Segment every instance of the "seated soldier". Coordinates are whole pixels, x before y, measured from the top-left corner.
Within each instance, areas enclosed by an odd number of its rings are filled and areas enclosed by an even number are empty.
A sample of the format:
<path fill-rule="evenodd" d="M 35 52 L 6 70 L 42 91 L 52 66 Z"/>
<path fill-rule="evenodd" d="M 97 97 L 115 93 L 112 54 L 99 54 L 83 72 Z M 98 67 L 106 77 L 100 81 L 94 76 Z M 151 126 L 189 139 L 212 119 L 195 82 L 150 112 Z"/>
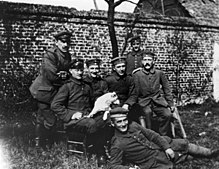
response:
<path fill-rule="evenodd" d="M 159 134 L 164 136 L 168 136 L 172 137 L 171 128 L 170 124 L 172 120 L 172 115 L 171 111 L 175 110 L 174 109 L 174 104 L 170 86 L 167 77 L 163 71 L 155 68 L 155 65 L 154 54 L 148 51 L 143 52 L 142 64 L 142 68 L 137 70 L 133 72 L 138 99 L 138 104 L 142 107 L 143 111 L 146 121 L 146 127 L 150 129 L 152 129 L 151 118 L 152 112 L 153 112 L 157 115 L 159 124 Z M 163 90 L 163 95 L 162 93 Z"/>
<path fill-rule="evenodd" d="M 167 136 L 161 136 L 157 133 L 149 129 L 143 127 L 137 123 L 128 120 L 127 117 L 128 110 L 118 107 L 110 110 L 111 124 L 115 130 L 115 134 L 111 141 L 111 148 L 110 153 L 111 157 L 109 165 L 109 169 L 116 169 L 120 168 L 135 169 L 139 168 L 146 169 L 172 169 L 174 164 L 177 164 L 186 160 L 194 158 L 215 158 L 219 156 L 219 150 L 213 150 L 200 146 L 191 143 L 185 139 L 172 139 Z M 135 164 L 135 167 L 126 166 L 124 162 Z"/>
<path fill-rule="evenodd" d="M 106 82 L 101 78 L 100 74 L 100 70 L 101 60 L 99 59 L 88 59 L 86 63 L 88 71 L 88 73 L 84 80 L 85 81 L 90 84 L 91 87 L 93 91 L 93 97 L 92 99 L 94 105 L 96 99 L 104 94 L 108 92 L 108 88 Z"/>
<path fill-rule="evenodd" d="M 63 85 L 55 96 L 53 100 L 51 105 L 51 109 L 58 115 L 58 118 L 64 122 L 64 126 L 66 126 L 67 131 L 75 130 L 83 132 L 88 134 L 88 139 L 93 141 L 93 145 L 98 156 L 99 162 L 103 162 L 104 157 L 105 153 L 104 148 L 104 143 L 105 145 L 104 139 L 97 138 L 100 137 L 99 132 L 103 131 L 107 123 L 103 121 L 103 115 L 99 114 L 92 118 L 85 117 L 90 113 L 92 108 L 91 104 L 92 90 L 89 84 L 86 84 L 83 80 L 84 63 L 82 59 L 75 59 L 72 63 L 69 70 L 72 75 L 68 82 Z"/>

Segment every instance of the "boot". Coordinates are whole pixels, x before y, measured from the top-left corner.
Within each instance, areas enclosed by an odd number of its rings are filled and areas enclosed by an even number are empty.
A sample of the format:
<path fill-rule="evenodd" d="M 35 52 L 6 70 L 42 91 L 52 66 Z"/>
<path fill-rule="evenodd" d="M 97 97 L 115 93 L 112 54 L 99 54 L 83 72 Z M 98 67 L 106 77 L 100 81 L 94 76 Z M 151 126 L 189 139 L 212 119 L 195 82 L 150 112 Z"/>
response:
<path fill-rule="evenodd" d="M 37 148 L 40 148 L 42 145 L 42 136 L 43 138 L 42 127 L 44 127 L 40 124 L 36 124 L 35 129 L 35 138 L 34 142 L 35 140 L 35 145 L 33 145 Z"/>
<path fill-rule="evenodd" d="M 194 157 L 203 158 L 213 158 L 218 156 L 219 154 L 219 150 L 215 150 L 213 152 L 211 149 L 200 146 L 193 144 L 189 143 L 188 148 L 188 153 Z"/>

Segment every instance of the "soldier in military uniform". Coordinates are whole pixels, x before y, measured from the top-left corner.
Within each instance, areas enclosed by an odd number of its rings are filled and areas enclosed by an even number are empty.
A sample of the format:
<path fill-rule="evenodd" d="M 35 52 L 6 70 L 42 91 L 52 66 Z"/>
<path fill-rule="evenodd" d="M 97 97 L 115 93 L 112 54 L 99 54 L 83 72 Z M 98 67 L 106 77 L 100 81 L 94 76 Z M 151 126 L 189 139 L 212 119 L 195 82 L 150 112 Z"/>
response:
<path fill-rule="evenodd" d="M 138 96 L 138 103 L 143 109 L 144 115 L 146 118 L 146 124 L 147 128 L 151 129 L 152 128 L 151 119 L 152 112 L 153 112 L 157 115 L 159 124 L 159 131 L 160 135 L 172 136 L 171 131 L 170 123 L 172 119 L 172 112 L 174 108 L 173 98 L 168 80 L 165 74 L 162 70 L 155 69 L 154 65 L 155 65 L 154 57 L 155 55 L 148 51 L 143 53 L 142 67 L 144 67 L 140 70 L 139 68 L 135 73 L 134 71 L 133 77 L 135 81 L 136 89 Z"/>
<path fill-rule="evenodd" d="M 185 139 L 172 139 L 166 136 L 161 136 L 157 133 L 149 129 L 145 128 L 141 126 L 137 123 L 133 121 L 128 120 L 127 116 L 128 110 L 118 107 L 110 111 L 111 123 L 115 131 L 114 136 L 111 141 L 111 147 L 110 154 L 111 156 L 109 164 L 109 169 L 172 169 L 173 165 L 183 161 L 195 158 L 208 158 L 206 159 L 216 158 L 216 160 L 219 155 L 219 149 L 213 150 L 191 143 Z M 127 165 L 131 163 L 136 166 Z"/>
<path fill-rule="evenodd" d="M 133 70 L 138 68 L 142 66 L 141 61 L 142 61 L 142 57 L 143 49 L 142 51 L 140 47 L 141 43 L 141 39 L 140 36 L 135 36 L 131 38 L 130 41 L 132 49 L 132 51 L 127 54 L 126 58 L 127 66 L 126 73 L 128 74 L 132 74 Z"/>
<path fill-rule="evenodd" d="M 51 104 L 51 108 L 57 115 L 60 120 L 63 121 L 65 127 L 68 132 L 75 131 L 75 130 L 84 133 L 88 134 L 88 139 L 92 141 L 96 152 L 98 156 L 98 161 L 103 162 L 104 157 L 105 153 L 104 149 L 105 139 L 99 139 L 100 135 L 99 134 L 105 129 L 106 123 L 103 119 L 103 114 L 99 113 L 92 118 L 85 117 L 90 113 L 92 109 L 92 90 L 90 85 L 86 83 L 83 79 L 84 67 L 84 63 L 82 59 L 77 59 L 72 62 L 70 69 L 72 76 L 59 90 L 55 96 Z"/>
<path fill-rule="evenodd" d="M 99 59 L 91 59 L 87 60 L 86 64 L 88 71 L 88 73 L 84 80 L 91 85 L 91 87 L 93 91 L 93 95 L 92 100 L 94 106 L 94 104 L 95 100 L 99 97 L 108 92 L 108 89 L 106 81 L 100 76 L 100 68 L 101 60 Z"/>
<path fill-rule="evenodd" d="M 40 70 L 39 76 L 38 76 L 30 87 L 30 91 L 33 96 L 38 102 L 38 110 L 36 120 L 36 146 L 44 145 L 45 137 L 51 138 L 48 135 L 55 124 L 56 120 L 55 114 L 51 111 L 50 107 L 51 101 L 60 86 L 62 86 L 65 81 L 69 78 L 69 66 L 71 61 L 71 57 L 69 52 L 70 40 L 72 34 L 67 31 L 63 31 L 65 32 L 60 32 L 54 35 L 55 41 L 55 46 L 52 48 L 46 51 L 42 59 L 42 64 Z"/>
<path fill-rule="evenodd" d="M 107 76 L 105 79 L 107 83 L 109 92 L 116 92 L 121 103 L 120 105 L 124 108 L 128 110 L 130 109 L 132 105 L 136 102 L 137 96 L 136 94 L 134 80 L 131 75 L 127 75 L 126 72 L 126 58 L 124 57 L 116 57 L 111 60 L 112 64 L 113 71 L 111 75 Z"/>

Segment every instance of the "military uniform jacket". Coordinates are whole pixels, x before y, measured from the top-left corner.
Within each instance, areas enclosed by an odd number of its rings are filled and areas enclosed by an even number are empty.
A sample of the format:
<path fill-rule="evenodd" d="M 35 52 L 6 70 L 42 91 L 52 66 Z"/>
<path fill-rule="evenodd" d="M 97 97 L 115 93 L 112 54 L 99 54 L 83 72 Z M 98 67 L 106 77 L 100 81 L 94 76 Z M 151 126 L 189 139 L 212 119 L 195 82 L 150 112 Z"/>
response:
<path fill-rule="evenodd" d="M 105 79 L 107 83 L 109 92 L 116 92 L 121 103 L 122 104 L 127 104 L 131 106 L 135 103 L 136 103 L 137 97 L 135 87 L 134 80 L 130 75 L 126 75 L 123 77 L 118 76 L 116 72 L 113 72 L 111 75 L 106 77 Z"/>
<path fill-rule="evenodd" d="M 63 80 L 58 77 L 57 73 L 60 71 L 68 71 L 70 66 L 71 58 L 70 54 L 68 53 L 63 53 L 58 47 L 54 47 L 46 52 L 43 58 L 39 76 L 36 78 L 30 88 L 30 91 L 34 98 L 35 98 L 40 101 L 45 102 L 50 102 L 55 92 L 53 91 L 58 89 L 64 82 Z"/>
<path fill-rule="evenodd" d="M 127 64 L 126 68 L 127 66 L 126 73 L 128 74 L 132 74 L 133 70 L 137 68 L 142 67 L 142 63 L 141 63 L 143 56 L 143 51 L 141 50 L 137 52 L 133 51 L 128 53 L 126 59 Z"/>
<path fill-rule="evenodd" d="M 60 119 L 67 123 L 71 120 L 71 118 L 74 113 L 79 112 L 83 113 L 83 116 L 88 115 L 91 110 L 91 101 L 90 99 L 92 95 L 92 91 L 89 85 L 72 77 L 69 81 L 69 82 L 60 87 L 51 104 L 51 109 L 57 114 Z"/>
<path fill-rule="evenodd" d="M 156 69 L 153 69 L 149 72 L 148 72 L 143 69 L 134 73 L 133 76 L 135 81 L 136 89 L 138 97 L 138 103 L 143 107 L 147 106 L 148 105 L 152 102 L 157 103 L 155 104 L 161 105 L 165 107 L 169 106 L 173 106 L 173 99 L 171 91 L 168 80 L 164 72 L 160 70 Z M 161 94 L 161 85 L 164 94 L 164 98 Z"/>
<path fill-rule="evenodd" d="M 111 148 L 110 153 L 111 157 L 110 161 L 109 166 L 110 169 L 129 169 L 129 167 L 124 165 L 124 159 L 126 162 L 130 162 L 133 164 L 137 165 L 142 169 L 148 169 L 158 161 L 161 160 L 165 163 L 165 161 L 167 161 L 165 165 L 170 166 L 172 166 L 172 163 L 167 159 L 165 154 L 164 151 L 169 148 L 171 147 L 169 143 L 171 142 L 171 138 L 163 136 L 161 136 L 157 133 L 151 130 L 144 128 L 135 122 L 130 122 L 129 125 L 127 133 L 120 133 L 119 131 L 115 130 L 115 134 L 111 141 Z M 162 154 L 161 152 L 162 149 Z"/>
<path fill-rule="evenodd" d="M 85 81 L 91 86 L 93 92 L 93 96 L 92 100 L 93 104 L 97 98 L 108 92 L 108 87 L 106 81 L 104 80 L 100 77 L 94 78 L 88 75 L 87 75 L 84 80 Z"/>

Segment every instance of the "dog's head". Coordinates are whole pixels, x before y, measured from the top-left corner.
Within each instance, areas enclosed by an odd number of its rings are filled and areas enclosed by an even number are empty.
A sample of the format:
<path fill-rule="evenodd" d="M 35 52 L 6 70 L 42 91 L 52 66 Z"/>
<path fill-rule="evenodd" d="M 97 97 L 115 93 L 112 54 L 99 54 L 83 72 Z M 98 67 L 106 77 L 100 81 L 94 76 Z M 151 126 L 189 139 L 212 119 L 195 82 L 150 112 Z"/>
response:
<path fill-rule="evenodd" d="M 120 102 L 116 93 L 115 92 L 111 92 L 113 93 L 110 93 L 110 97 L 111 103 L 116 104 L 120 104 Z"/>

